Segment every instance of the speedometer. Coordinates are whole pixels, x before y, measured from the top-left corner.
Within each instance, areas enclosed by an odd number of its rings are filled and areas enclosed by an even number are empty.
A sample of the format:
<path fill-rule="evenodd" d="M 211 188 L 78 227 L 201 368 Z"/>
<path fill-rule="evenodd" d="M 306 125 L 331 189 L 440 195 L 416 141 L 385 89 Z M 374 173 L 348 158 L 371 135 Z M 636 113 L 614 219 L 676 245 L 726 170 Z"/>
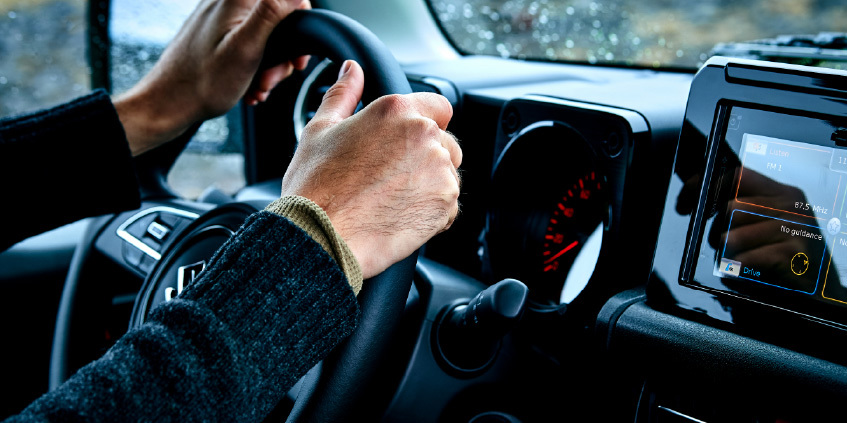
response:
<path fill-rule="evenodd" d="M 609 216 L 605 176 L 596 164 L 596 155 L 585 139 L 567 125 L 556 122 L 541 122 L 529 126 L 509 143 L 496 163 L 493 179 L 496 194 L 488 216 L 484 239 L 490 273 L 494 279 L 511 278 L 519 279 L 529 287 L 529 298 L 537 307 L 554 307 L 573 301 L 587 285 L 599 257 L 605 225 Z"/>
<path fill-rule="evenodd" d="M 568 268 L 567 264 L 572 262 L 576 254 L 585 242 L 586 236 L 579 230 L 584 220 L 595 221 L 603 210 L 595 206 L 599 205 L 597 198 L 602 194 L 603 184 L 594 171 L 578 180 L 555 205 L 552 215 L 549 219 L 545 234 L 542 255 L 544 273 L 555 274 L 560 268 Z"/>
<path fill-rule="evenodd" d="M 584 287 L 599 256 L 599 242 L 602 238 L 603 217 L 608 207 L 605 198 L 605 180 L 595 171 L 591 171 L 578 178 L 551 207 L 550 214 L 541 243 L 537 267 L 540 272 L 539 279 L 545 281 L 544 286 L 553 290 L 552 294 L 561 290 L 560 302 L 569 303 Z M 584 258 L 579 269 L 573 269 L 579 257 Z M 584 263 L 587 258 L 592 268 L 586 269 Z M 583 276 L 578 276 L 570 270 L 579 271 Z M 589 246 L 589 240 L 594 241 Z M 571 273 L 575 274 L 568 278 Z"/>

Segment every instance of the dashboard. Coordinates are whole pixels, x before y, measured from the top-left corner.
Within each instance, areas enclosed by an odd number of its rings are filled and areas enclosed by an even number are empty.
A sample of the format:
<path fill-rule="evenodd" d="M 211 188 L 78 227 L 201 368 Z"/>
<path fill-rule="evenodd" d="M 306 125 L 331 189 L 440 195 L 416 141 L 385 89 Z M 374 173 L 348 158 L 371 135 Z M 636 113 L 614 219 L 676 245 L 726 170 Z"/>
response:
<path fill-rule="evenodd" d="M 419 18 L 431 15 L 424 2 L 319 2 L 369 21 L 401 62 L 413 90 L 442 93 L 454 106 L 449 130 L 457 136 L 463 148 L 461 214 L 450 229 L 431 240 L 421 249 L 412 287 L 387 354 L 379 360 L 379 379 L 355 387 L 364 396 L 357 401 L 381 414 L 373 418 L 350 419 L 383 422 L 544 422 L 554 420 L 657 422 L 840 422 L 847 399 L 847 72 L 714 57 L 697 72 L 459 56 L 435 24 Z M 305 73 L 294 73 L 263 106 L 242 108 L 247 187 L 233 196 L 212 192 L 197 201 L 177 200 L 162 181 L 179 147 L 143 164 L 141 209 L 91 219 L 88 229 L 75 227 L 60 249 L 62 266 L 71 262 L 69 281 L 59 299 L 67 268 L 45 269 L 47 261 L 29 251 L 0 256 L 6 267 L 57 274 L 53 294 L 33 297 L 28 284 L 6 296 L 12 313 L 21 307 L 10 303 L 29 297 L 30 314 L 54 337 L 13 350 L 19 373 L 8 378 L 23 393 L 19 380 L 39 379 L 38 388 L 6 400 L 26 405 L 48 377 L 33 378 L 31 369 L 50 360 L 50 386 L 56 386 L 77 368 L 99 356 L 157 304 L 175 296 L 248 216 L 278 197 L 285 157 L 290 158 L 301 132 L 339 71 L 332 63 L 315 60 Z M 277 409 L 278 414 L 292 411 L 301 385 L 297 385 Z M 32 325 L 15 325 L 10 338 L 31 339 Z M 490 308 L 506 309 L 492 324 Z M 52 304 L 60 313 L 54 328 Z"/>
<path fill-rule="evenodd" d="M 696 74 L 513 61 L 487 57 L 469 57 L 404 67 L 414 90 L 442 93 L 455 107 L 450 127 L 463 147 L 461 214 L 450 230 L 433 238 L 421 251 L 414 280 L 390 355 L 380 367 L 381 388 L 362 386 L 362 392 L 381 392 L 366 401 L 383 412 L 381 421 L 536 422 L 555 416 L 592 415 L 603 421 L 716 421 L 797 422 L 830 420 L 847 393 L 847 282 L 847 201 L 847 97 L 844 72 L 713 58 Z M 135 319 L 181 288 L 177 272 L 201 263 L 250 214 L 278 196 L 280 179 L 271 177 L 217 203 L 158 200 L 103 221 L 91 254 L 107 275 L 82 268 L 84 308 L 102 311 L 63 321 L 72 340 L 59 343 L 67 360 L 58 374 L 87 362 L 126 330 L 127 315 Z M 308 121 L 338 70 L 324 62 L 306 77 L 293 108 L 293 134 Z M 490 324 L 475 311 L 505 305 L 513 312 Z M 481 324 L 484 330 L 469 333 L 459 328 Z M 129 281 L 103 286 L 101 280 Z"/>
<path fill-rule="evenodd" d="M 451 230 L 428 243 L 425 255 L 490 284 L 509 277 L 521 280 L 530 288 L 528 307 L 540 315 L 567 313 L 582 324 L 589 324 L 605 301 L 615 293 L 644 284 L 648 277 L 661 214 L 692 75 L 688 74 L 582 66 L 563 67 L 545 63 L 519 62 L 483 57 L 468 57 L 455 61 L 406 67 L 411 78 L 441 81 L 461 94 L 450 129 L 460 138 L 464 149 L 462 215 Z"/>
<path fill-rule="evenodd" d="M 466 164 L 465 210 L 458 228 L 427 245 L 426 256 L 470 275 L 489 285 L 506 278 L 519 279 L 529 287 L 525 324 L 515 330 L 539 354 L 555 361 L 570 381 L 594 392 L 582 396 L 565 387 L 562 391 L 598 408 L 617 403 L 620 412 L 604 411 L 615 420 L 658 421 L 818 421 L 832 418 L 847 386 L 847 371 L 842 353 L 847 336 L 847 262 L 844 199 L 847 194 L 847 104 L 843 72 L 720 58 L 711 59 L 696 75 L 572 67 L 560 74 L 543 64 L 518 64 L 483 58 L 461 59 L 463 69 L 435 64 L 408 68 L 407 73 L 445 81 L 461 93 L 453 128 L 462 141 L 467 157 L 486 158 Z M 499 85 L 489 87 L 473 75 L 476 66 L 485 67 Z M 506 84 L 512 74 L 523 79 Z"/>

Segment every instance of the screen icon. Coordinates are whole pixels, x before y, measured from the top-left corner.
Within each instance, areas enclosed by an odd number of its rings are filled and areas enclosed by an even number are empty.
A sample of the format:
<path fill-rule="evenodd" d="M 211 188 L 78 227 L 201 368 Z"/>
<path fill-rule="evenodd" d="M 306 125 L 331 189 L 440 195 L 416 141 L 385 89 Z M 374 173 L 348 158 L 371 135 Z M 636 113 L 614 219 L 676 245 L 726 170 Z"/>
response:
<path fill-rule="evenodd" d="M 758 137 L 750 135 L 745 135 L 745 142 L 746 140 L 745 151 L 748 153 L 760 155 L 767 155 L 768 142 L 763 140 Z"/>
<path fill-rule="evenodd" d="M 719 269 L 721 273 L 737 277 L 740 275 L 741 263 L 737 261 L 724 258 L 721 260 Z"/>
<path fill-rule="evenodd" d="M 830 235 L 836 235 L 840 232 L 842 224 L 841 225 L 840 219 L 834 217 L 834 218 L 830 219 L 827 225 L 827 230 Z"/>
<path fill-rule="evenodd" d="M 807 255 L 803 252 L 799 252 L 793 256 L 790 263 L 791 267 L 791 271 L 797 276 L 801 276 L 806 273 L 809 267 L 809 259 Z"/>
<path fill-rule="evenodd" d="M 741 123 L 741 119 L 742 119 L 741 115 L 733 113 L 732 115 L 731 113 L 729 120 L 727 124 L 728 129 L 732 130 L 736 130 L 739 129 Z"/>

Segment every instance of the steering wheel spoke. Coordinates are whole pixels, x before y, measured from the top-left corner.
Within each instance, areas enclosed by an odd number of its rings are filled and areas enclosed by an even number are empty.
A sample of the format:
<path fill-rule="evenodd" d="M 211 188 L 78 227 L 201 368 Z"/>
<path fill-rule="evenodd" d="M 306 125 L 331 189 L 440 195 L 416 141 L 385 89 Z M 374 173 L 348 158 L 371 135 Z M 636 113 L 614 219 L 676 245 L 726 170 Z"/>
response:
<path fill-rule="evenodd" d="M 177 236 L 196 217 L 210 209 L 210 205 L 195 203 L 160 202 L 144 203 L 140 209 L 92 220 L 83 239 L 78 245 L 66 280 L 56 321 L 50 372 L 50 388 L 55 388 L 81 366 L 96 358 L 127 330 L 126 322 L 134 305 L 136 295 L 145 278 L 155 266 L 162 254 Z"/>

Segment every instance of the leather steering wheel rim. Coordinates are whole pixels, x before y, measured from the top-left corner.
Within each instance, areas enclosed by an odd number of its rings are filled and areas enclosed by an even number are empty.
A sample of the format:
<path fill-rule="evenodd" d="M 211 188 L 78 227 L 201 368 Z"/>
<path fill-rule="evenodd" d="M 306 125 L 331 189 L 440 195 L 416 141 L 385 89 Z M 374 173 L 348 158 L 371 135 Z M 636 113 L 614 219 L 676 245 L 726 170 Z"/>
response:
<path fill-rule="evenodd" d="M 365 282 L 358 298 L 361 308 L 361 319 L 355 332 L 322 363 L 321 377 L 314 383 L 314 373 L 305 379 L 317 385 L 302 390 L 288 421 L 371 421 L 383 410 L 375 410 L 367 405 L 382 403 L 365 397 L 373 392 L 367 385 L 373 380 L 404 307 L 414 275 L 417 252 Z M 339 62 L 348 59 L 356 60 L 363 68 L 366 82 L 362 102 L 366 105 L 385 94 L 407 94 L 412 92 L 405 74 L 389 50 L 373 33 L 357 22 L 340 14 L 323 10 L 296 11 L 284 20 L 271 36 L 265 54 L 265 60 L 272 64 L 305 54 L 314 54 Z"/>
<path fill-rule="evenodd" d="M 358 296 L 361 312 L 360 322 L 354 333 L 319 366 L 324 371 L 318 379 L 314 371 L 306 378 L 314 385 L 303 388 L 288 421 L 354 421 L 369 420 L 383 411 L 368 406 L 381 402 L 362 399 L 370 393 L 366 386 L 374 377 L 402 313 L 412 284 L 417 256 L 417 251 L 366 282 Z M 262 64 L 264 69 L 305 54 L 317 55 L 338 62 L 348 59 L 356 60 L 363 68 L 366 80 L 362 101 L 365 106 L 383 95 L 411 93 L 411 88 L 399 64 L 384 44 L 372 33 L 359 23 L 341 14 L 324 10 L 293 11 L 275 30 L 269 39 Z M 52 390 L 69 377 L 67 363 L 69 322 L 72 315 L 83 263 L 99 235 L 99 231 L 91 231 L 79 245 L 74 257 L 74 263 L 67 277 L 58 319 L 51 362 L 50 386 Z"/>

